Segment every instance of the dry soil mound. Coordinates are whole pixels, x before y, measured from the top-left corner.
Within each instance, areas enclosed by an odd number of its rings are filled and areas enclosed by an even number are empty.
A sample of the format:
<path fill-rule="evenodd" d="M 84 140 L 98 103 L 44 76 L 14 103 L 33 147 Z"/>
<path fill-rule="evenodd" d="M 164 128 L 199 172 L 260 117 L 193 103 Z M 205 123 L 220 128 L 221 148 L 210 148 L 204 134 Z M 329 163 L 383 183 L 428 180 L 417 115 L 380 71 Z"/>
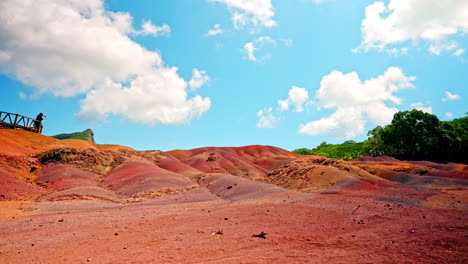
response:
<path fill-rule="evenodd" d="M 463 164 L 450 163 L 446 164 L 442 164 L 425 161 L 402 161 L 396 162 L 386 161 L 382 162 L 354 161 L 352 163 L 373 174 L 382 178 L 395 182 L 422 187 L 443 187 L 468 186 L 468 166 Z"/>
<path fill-rule="evenodd" d="M 171 156 L 168 154 L 166 154 L 167 158 L 160 160 L 157 164 L 159 167 L 172 172 L 181 174 L 188 177 L 192 178 L 196 177 L 201 174 L 203 174 L 203 172 L 192 167 Z"/>
<path fill-rule="evenodd" d="M 59 191 L 70 189 L 78 187 L 83 187 L 98 186 L 98 175 L 94 173 L 77 168 L 73 167 L 63 164 L 55 164 L 57 165 L 46 166 L 39 171 L 36 179 L 36 183 L 40 185 L 45 187 L 50 190 Z"/>
<path fill-rule="evenodd" d="M 372 180 L 377 181 L 382 179 L 348 162 L 316 156 L 308 156 L 302 158 L 296 159 L 289 162 L 270 172 L 264 179 L 264 181 L 280 186 L 291 189 L 306 192 L 311 192 L 330 188 L 341 185 L 345 185 L 361 181 Z"/>
<path fill-rule="evenodd" d="M 253 179 L 257 179 L 266 175 L 268 171 L 277 167 L 292 159 L 299 157 L 297 154 L 284 150 L 275 147 L 254 145 L 255 146 L 237 147 L 215 147 L 199 148 L 191 150 L 177 150 L 166 152 L 169 154 L 190 166 L 206 173 L 223 173 Z"/>
<path fill-rule="evenodd" d="M 0 172 L 0 201 L 5 200 L 23 199 L 25 198 L 37 196 L 45 193 L 44 189 L 39 188 L 33 184 L 21 181 L 14 177 L 1 171 Z"/>
<path fill-rule="evenodd" d="M 310 197 L 302 193 L 296 192 L 270 184 L 260 182 L 240 177 L 227 174 L 216 173 L 214 174 L 208 174 L 199 180 L 200 185 L 207 188 L 219 197 L 226 200 L 239 202 L 242 201 L 258 201 L 263 199 L 267 199 L 270 201 L 290 201 L 302 199 Z"/>
<path fill-rule="evenodd" d="M 94 143 L 81 140 L 59 140 L 54 138 L 39 134 L 27 131 L 22 130 L 4 129 L 0 129 L 0 142 L 2 142 L 2 148 L 0 149 L 0 153 L 3 153 L 11 155 L 17 155 L 30 154 L 66 146 L 70 147 L 81 148 L 96 148 Z"/>
<path fill-rule="evenodd" d="M 102 182 L 107 189 L 114 191 L 119 194 L 130 197 L 134 197 L 151 194 L 165 193 L 188 188 L 193 188 L 197 186 L 195 183 L 185 176 L 165 170 L 153 164 L 144 162 L 129 162 L 115 168 Z"/>
<path fill-rule="evenodd" d="M 43 196 L 37 199 L 37 201 L 59 201 L 80 200 L 102 200 L 106 201 L 119 202 L 124 201 L 114 193 L 101 187 L 95 186 L 85 186 L 83 187 L 77 187 L 55 192 L 51 194 Z"/>

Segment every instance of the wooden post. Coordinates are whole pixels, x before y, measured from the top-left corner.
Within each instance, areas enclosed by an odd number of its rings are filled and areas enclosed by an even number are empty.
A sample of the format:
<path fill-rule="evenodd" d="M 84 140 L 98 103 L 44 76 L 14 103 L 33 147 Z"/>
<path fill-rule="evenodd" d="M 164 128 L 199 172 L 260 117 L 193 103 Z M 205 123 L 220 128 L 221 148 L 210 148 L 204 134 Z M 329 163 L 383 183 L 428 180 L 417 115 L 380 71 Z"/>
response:
<path fill-rule="evenodd" d="M 17 124 L 17 122 L 18 114 L 15 114 L 15 119 L 13 125 L 13 129 L 15 129 Z"/>

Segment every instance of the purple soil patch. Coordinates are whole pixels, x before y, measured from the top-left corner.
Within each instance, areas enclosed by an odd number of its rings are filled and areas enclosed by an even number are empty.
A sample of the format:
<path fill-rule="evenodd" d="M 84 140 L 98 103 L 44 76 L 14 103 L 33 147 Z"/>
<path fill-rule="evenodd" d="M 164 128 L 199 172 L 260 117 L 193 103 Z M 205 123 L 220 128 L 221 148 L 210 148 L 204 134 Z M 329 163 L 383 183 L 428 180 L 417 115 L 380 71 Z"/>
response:
<path fill-rule="evenodd" d="M 442 164 L 426 161 L 408 161 L 407 163 L 433 168 L 438 170 L 434 172 L 432 176 L 435 176 L 455 179 L 464 180 L 468 180 L 468 165 L 463 164 L 453 163 Z"/>
<path fill-rule="evenodd" d="M 226 173 L 242 177 L 253 179 L 265 176 L 267 172 L 266 170 L 248 161 L 243 159 L 233 151 L 217 150 L 216 152 L 214 151 L 203 152 L 185 161 L 189 165 L 197 169 L 206 173 Z"/>
<path fill-rule="evenodd" d="M 403 206 L 418 207 L 420 207 L 420 204 L 425 201 L 427 201 L 425 199 L 411 198 L 397 198 L 384 197 L 380 198 L 375 198 L 375 200 L 385 202 L 391 203 Z"/>
<path fill-rule="evenodd" d="M 182 162 L 177 159 L 172 157 L 168 154 L 169 158 L 161 160 L 158 164 L 159 167 L 166 170 L 186 176 L 190 177 L 201 174 L 202 172 Z"/>
<path fill-rule="evenodd" d="M 194 187 L 198 186 L 188 178 L 180 174 L 174 173 L 159 167 L 153 164 L 141 162 L 129 162 L 115 168 L 103 181 L 103 186 L 122 195 L 129 196 L 133 196 L 142 193 L 156 192 L 174 190 Z"/>
<path fill-rule="evenodd" d="M 226 174 L 209 174 L 200 180 L 199 184 L 202 186 L 207 188 L 219 197 L 226 200 L 233 201 L 246 201 L 253 200 L 268 199 L 272 201 L 277 200 L 298 200 L 311 197 L 312 195 L 293 191 L 273 185 L 259 182 L 244 178 Z"/>
<path fill-rule="evenodd" d="M 58 164 L 58 165 L 47 166 L 41 169 L 38 174 L 36 181 L 39 184 L 53 190 L 60 191 L 74 188 L 79 187 L 90 187 L 98 185 L 98 176 L 97 174 L 67 165 Z"/>
<path fill-rule="evenodd" d="M 427 161 L 403 161 L 406 163 L 422 166 L 424 166 L 437 169 L 438 170 L 445 170 L 447 171 L 452 169 L 456 164 L 454 163 L 444 164 Z"/>
<path fill-rule="evenodd" d="M 276 168 L 291 160 L 300 156 L 294 153 L 285 150 L 270 146 L 253 145 L 244 147 L 208 147 L 189 150 L 175 150 L 166 153 L 197 169 L 206 173 L 224 173 L 251 179 L 255 179 L 263 177 L 271 170 Z"/>
<path fill-rule="evenodd" d="M 40 195 L 46 192 L 44 190 L 32 184 L 21 181 L 14 177 L 4 172 L 0 171 L 0 201 L 5 200 L 21 199 L 22 198 Z"/>
<path fill-rule="evenodd" d="M 380 176 L 391 181 L 414 186 L 415 187 L 431 188 L 444 187 L 457 187 L 461 186 L 466 187 L 468 186 L 468 181 L 464 180 L 452 179 L 443 177 L 429 176 L 423 176 L 405 173 L 397 172 L 389 172 Z"/>

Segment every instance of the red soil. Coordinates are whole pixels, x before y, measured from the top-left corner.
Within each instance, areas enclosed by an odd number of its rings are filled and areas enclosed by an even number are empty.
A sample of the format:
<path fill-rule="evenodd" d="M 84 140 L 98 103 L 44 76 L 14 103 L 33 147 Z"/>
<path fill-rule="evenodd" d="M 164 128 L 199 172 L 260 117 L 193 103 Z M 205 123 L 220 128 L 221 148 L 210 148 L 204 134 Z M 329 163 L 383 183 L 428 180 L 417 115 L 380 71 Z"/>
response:
<path fill-rule="evenodd" d="M 209 174 L 201 179 L 200 179 L 199 184 L 204 187 L 205 187 L 222 199 L 230 201 L 255 201 L 266 200 L 270 202 L 277 201 L 292 201 L 307 198 L 311 196 L 303 193 L 296 192 L 273 185 L 259 182 L 227 174 Z"/>
<path fill-rule="evenodd" d="M 85 148 L 91 148 L 95 149 L 98 148 L 104 150 L 110 150 L 131 149 L 127 147 L 116 145 L 98 145 L 87 141 L 72 139 L 60 140 L 43 135 L 22 130 L 0 129 L 0 141 L 3 145 L 0 149 L 0 154 L 17 155 L 31 154 L 48 150 L 62 147 Z"/>
<path fill-rule="evenodd" d="M 38 185 L 44 186 L 48 189 L 59 191 L 73 188 L 77 187 L 81 187 L 98 186 L 98 175 L 81 169 L 61 164 L 56 164 L 58 165 L 47 166 L 41 169 L 38 174 L 36 181 Z"/>
<path fill-rule="evenodd" d="M 292 159 L 300 157 L 297 154 L 271 146 L 265 146 L 253 145 L 255 146 L 218 148 L 214 147 L 199 148 L 191 150 L 177 150 L 166 152 L 190 166 L 206 173 L 226 173 L 242 177 L 253 179 L 257 179 L 264 176 L 271 170 L 279 166 Z"/>
<path fill-rule="evenodd" d="M 0 164 L 0 263 L 464 263 L 468 263 L 467 226 L 468 195 L 467 166 L 463 164 L 440 164 L 428 162 L 404 162 L 383 158 L 379 160 L 366 158 L 349 162 L 313 156 L 302 157 L 282 149 L 266 146 L 252 146 L 237 148 L 202 148 L 191 150 L 176 150 L 165 153 L 154 151 L 140 152 L 116 145 L 98 145 L 78 140 L 62 141 L 24 131 L 0 129 Z"/>
<path fill-rule="evenodd" d="M 24 199 L 24 198 L 37 196 L 45 193 L 45 191 L 33 184 L 21 181 L 16 178 L 1 171 L 0 172 L 0 201 L 7 200 Z"/>
<path fill-rule="evenodd" d="M 197 186 L 196 184 L 186 177 L 182 175 L 165 170 L 153 164 L 140 162 L 129 162 L 116 168 L 107 176 L 106 176 L 102 184 L 110 190 L 115 192 L 120 195 L 129 196 L 137 196 L 151 192 L 153 193 L 161 191 L 165 191 L 169 190 L 173 191 Z"/>

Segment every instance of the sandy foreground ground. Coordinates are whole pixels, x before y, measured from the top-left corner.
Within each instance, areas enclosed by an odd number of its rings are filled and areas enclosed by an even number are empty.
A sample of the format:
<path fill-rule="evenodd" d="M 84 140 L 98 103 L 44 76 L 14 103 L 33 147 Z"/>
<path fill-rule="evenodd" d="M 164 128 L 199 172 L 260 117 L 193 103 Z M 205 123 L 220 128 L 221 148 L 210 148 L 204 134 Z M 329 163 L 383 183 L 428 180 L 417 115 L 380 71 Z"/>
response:
<path fill-rule="evenodd" d="M 177 203 L 177 194 L 170 200 L 161 201 L 157 199 L 143 203 L 122 205 L 110 202 L 96 201 L 64 201 L 24 204 L 21 210 L 22 214 L 0 222 L 0 263 L 6 263 L 468 263 L 468 235 L 466 210 L 459 205 L 466 202 L 466 196 L 459 197 L 459 190 L 439 198 L 454 205 L 449 209 L 438 209 L 423 197 L 432 195 L 427 191 L 423 193 L 409 189 L 382 188 L 372 191 L 356 191 L 360 186 L 343 191 L 310 195 L 310 197 L 297 201 L 258 202 L 254 201 L 234 203 L 219 200 L 193 203 Z"/>

